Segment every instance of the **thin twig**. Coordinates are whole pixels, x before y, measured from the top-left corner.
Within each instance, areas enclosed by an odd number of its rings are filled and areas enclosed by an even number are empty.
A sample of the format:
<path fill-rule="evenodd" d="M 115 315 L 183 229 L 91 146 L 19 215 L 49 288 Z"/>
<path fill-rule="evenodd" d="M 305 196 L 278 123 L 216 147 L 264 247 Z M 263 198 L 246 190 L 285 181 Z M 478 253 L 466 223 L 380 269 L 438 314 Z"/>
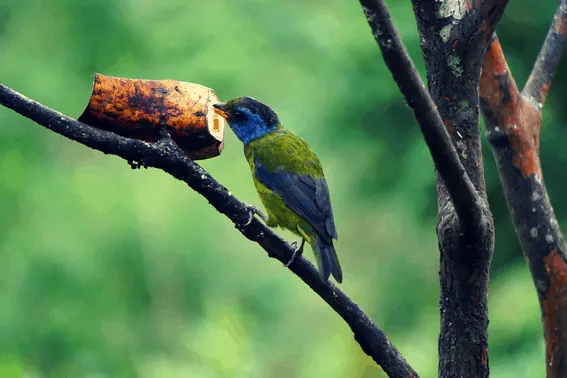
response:
<path fill-rule="evenodd" d="M 384 59 L 407 103 L 412 109 L 428 146 L 436 168 L 447 187 L 459 218 L 465 229 L 470 230 L 477 228 L 482 217 L 482 205 L 479 197 L 461 162 L 435 105 L 415 67 L 392 22 L 390 14 L 383 0 L 360 0 L 364 12 L 375 39 L 381 50 Z"/>
<path fill-rule="evenodd" d="M 125 138 L 111 132 L 103 131 L 84 124 L 40 104 L 5 86 L 0 83 L 0 104 L 5 106 L 43 126 L 70 139 L 107 154 L 116 155 L 132 163 L 161 169 L 185 183 L 207 199 L 215 209 L 229 218 L 244 236 L 262 246 L 269 256 L 275 258 L 284 264 L 289 261 L 294 251 L 287 243 L 257 219 L 252 217 L 248 206 L 238 200 L 196 163 L 188 158 L 180 149 L 165 136 L 159 143 L 152 144 L 133 139 Z M 362 349 L 391 377 L 401 378 L 418 377 L 403 357 L 388 338 L 350 298 L 332 283 L 322 281 L 316 268 L 303 257 L 297 257 L 288 268 L 299 277 L 340 315 L 350 327 Z"/>
<path fill-rule="evenodd" d="M 564 48 L 567 37 L 567 0 L 560 0 L 558 6 L 547 35 L 531 73 L 522 92 L 522 96 L 541 107 L 545 102 L 547 94 L 552 82 L 563 53 Z"/>

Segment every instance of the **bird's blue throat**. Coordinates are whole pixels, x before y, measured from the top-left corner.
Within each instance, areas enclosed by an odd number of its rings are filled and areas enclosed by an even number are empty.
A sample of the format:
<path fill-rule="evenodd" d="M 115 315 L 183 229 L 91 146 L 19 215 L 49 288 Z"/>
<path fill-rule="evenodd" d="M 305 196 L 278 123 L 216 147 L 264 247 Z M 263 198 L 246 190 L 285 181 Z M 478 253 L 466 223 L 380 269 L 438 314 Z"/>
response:
<path fill-rule="evenodd" d="M 246 145 L 247 144 L 254 140 L 264 136 L 275 129 L 275 125 L 267 125 L 265 121 L 258 115 L 250 112 L 246 112 L 246 117 L 229 122 L 231 128 L 239 139 Z"/>

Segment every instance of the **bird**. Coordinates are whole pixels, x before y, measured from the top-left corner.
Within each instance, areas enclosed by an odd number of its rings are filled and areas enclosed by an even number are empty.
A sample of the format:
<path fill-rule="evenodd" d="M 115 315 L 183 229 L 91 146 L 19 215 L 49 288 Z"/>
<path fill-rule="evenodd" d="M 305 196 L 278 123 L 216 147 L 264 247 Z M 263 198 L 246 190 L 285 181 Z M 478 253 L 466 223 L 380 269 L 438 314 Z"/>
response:
<path fill-rule="evenodd" d="M 213 105 L 215 113 L 224 118 L 244 146 L 244 153 L 251 170 L 254 184 L 262 203 L 267 211 L 267 218 L 252 205 L 250 210 L 263 218 L 267 226 L 274 228 L 279 227 L 289 230 L 302 239 L 300 247 L 293 241 L 294 253 L 286 266 L 290 265 L 297 255 L 301 255 L 306 242 L 310 245 L 316 258 L 319 274 L 324 281 L 328 281 L 331 274 L 338 283 L 342 283 L 342 270 L 333 243 L 338 237 L 331 204 L 328 186 L 319 159 L 306 142 L 281 124 L 277 115 L 270 107 L 251 97 L 244 96 L 234 98 L 226 102 L 220 102 Z"/>

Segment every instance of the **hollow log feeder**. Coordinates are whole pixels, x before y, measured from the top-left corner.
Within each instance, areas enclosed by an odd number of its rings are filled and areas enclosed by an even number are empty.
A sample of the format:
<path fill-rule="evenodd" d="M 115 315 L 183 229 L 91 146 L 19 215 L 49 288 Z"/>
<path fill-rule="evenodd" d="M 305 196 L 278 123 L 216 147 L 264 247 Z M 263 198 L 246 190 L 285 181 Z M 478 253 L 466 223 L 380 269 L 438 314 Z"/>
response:
<path fill-rule="evenodd" d="M 224 147 L 225 120 L 215 113 L 212 105 L 220 101 L 213 89 L 197 84 L 171 80 L 150 80 L 128 79 L 95 74 L 95 79 L 92 94 L 87 107 L 78 120 L 89 125 L 127 137 L 152 142 L 158 141 L 161 129 L 164 125 L 178 146 L 193 160 L 208 159 L 219 155 Z"/>

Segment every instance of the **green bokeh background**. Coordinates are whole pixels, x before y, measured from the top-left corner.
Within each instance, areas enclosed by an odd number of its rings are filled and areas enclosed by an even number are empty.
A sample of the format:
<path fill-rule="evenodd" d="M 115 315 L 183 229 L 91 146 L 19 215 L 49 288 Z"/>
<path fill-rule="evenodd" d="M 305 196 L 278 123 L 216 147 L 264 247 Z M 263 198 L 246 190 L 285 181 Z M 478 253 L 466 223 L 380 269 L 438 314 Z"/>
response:
<path fill-rule="evenodd" d="M 317 296 L 259 247 L 243 238 L 231 223 L 191 189 L 158 170 L 132 170 L 124 160 L 97 152 L 59 136 L 6 109 L 0 110 L 0 377 L 300 377 L 363 377 L 386 376 L 359 348 L 346 324 Z M 438 254 L 435 234 L 436 214 L 433 165 L 417 126 L 385 66 L 357 1 L 211 0 L 119 0 L 0 0 L 0 81 L 30 97 L 76 118 L 88 103 L 94 72 L 131 78 L 172 79 L 199 83 L 214 88 L 221 99 L 250 94 L 274 107 L 284 124 L 306 139 L 322 159 L 328 179 L 340 237 L 337 246 L 345 275 L 343 288 L 382 327 L 422 377 L 437 376 L 438 300 Z M 493 375 L 502 378 L 544 376 L 544 346 L 535 291 L 510 222 L 489 147 L 485 144 L 487 184 L 496 225 L 496 246 L 490 291 L 490 364 Z M 498 31 L 516 80 L 523 84 L 545 34 L 556 2 L 516 0 L 508 8 Z M 566 97 L 567 69 L 562 64 L 545 109 L 542 149 L 544 175 L 560 222 L 567 218 L 564 168 L 567 164 L 567 115 L 561 99 Z M 259 203 L 238 141 L 228 129 L 223 155 L 200 163 L 238 198 L 249 203 Z M 397 26 L 422 74 L 424 70 L 410 1 L 390 0 L 389 5 Z"/>

